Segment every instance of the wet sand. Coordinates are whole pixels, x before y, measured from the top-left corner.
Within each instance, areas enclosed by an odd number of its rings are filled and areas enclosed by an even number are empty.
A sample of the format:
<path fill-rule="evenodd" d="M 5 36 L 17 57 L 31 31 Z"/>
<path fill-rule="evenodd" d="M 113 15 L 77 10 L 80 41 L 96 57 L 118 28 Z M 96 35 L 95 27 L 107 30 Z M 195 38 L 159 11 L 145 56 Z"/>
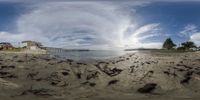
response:
<path fill-rule="evenodd" d="M 199 100 L 200 96 L 200 52 L 176 53 L 144 52 L 139 52 L 137 53 L 133 53 L 118 57 L 110 59 L 101 60 L 93 61 L 88 61 L 82 62 L 69 59 L 59 59 L 51 57 L 47 55 L 32 55 L 4 53 L 0 53 L 0 98 L 3 100 L 69 100 L 142 100 L 146 99 L 155 100 Z"/>

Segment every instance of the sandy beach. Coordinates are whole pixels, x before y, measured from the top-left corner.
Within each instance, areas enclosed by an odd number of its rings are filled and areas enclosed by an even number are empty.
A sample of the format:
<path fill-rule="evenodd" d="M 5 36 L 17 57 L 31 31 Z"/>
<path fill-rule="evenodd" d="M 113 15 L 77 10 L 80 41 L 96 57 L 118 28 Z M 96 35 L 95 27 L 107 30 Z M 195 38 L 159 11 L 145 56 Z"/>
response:
<path fill-rule="evenodd" d="M 200 52 L 174 53 L 146 52 L 138 52 L 136 53 L 132 53 L 110 59 L 98 60 L 81 62 L 68 59 L 59 59 L 45 55 L 22 54 L 2 53 L 0 55 L 0 96 L 2 100 L 72 100 L 142 100 L 146 99 L 155 100 L 199 100 L 200 96 Z"/>

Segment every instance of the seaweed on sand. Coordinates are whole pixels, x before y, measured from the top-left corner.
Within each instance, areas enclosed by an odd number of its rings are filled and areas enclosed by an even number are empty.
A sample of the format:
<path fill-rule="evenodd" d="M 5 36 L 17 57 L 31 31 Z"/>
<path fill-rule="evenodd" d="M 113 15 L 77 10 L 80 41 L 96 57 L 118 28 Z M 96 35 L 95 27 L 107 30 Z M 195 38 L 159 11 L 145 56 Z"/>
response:
<path fill-rule="evenodd" d="M 149 83 L 143 86 L 143 87 L 138 89 L 137 91 L 141 93 L 152 93 L 156 88 L 157 84 L 155 83 Z"/>
<path fill-rule="evenodd" d="M 108 86 L 115 84 L 120 81 L 118 80 L 112 80 L 108 82 Z"/>

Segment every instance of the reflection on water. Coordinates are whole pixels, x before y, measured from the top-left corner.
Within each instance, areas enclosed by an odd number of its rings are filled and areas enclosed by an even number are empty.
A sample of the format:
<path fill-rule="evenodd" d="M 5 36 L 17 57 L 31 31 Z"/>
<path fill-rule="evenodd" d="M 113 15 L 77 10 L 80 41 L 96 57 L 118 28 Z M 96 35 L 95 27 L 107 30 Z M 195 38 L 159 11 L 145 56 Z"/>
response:
<path fill-rule="evenodd" d="M 49 54 L 63 58 L 72 59 L 78 60 L 93 59 L 102 59 L 111 58 L 124 55 L 124 54 L 129 53 L 136 52 L 138 51 L 122 51 L 124 50 L 119 51 L 103 50 L 93 50 L 89 51 L 73 51 L 57 52 L 52 52 Z"/>

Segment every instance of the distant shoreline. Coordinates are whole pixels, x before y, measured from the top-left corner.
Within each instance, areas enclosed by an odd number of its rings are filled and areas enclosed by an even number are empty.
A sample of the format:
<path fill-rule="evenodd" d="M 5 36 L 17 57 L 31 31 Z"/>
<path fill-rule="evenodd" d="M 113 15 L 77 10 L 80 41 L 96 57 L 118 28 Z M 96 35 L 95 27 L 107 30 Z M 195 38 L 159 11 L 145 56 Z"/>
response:
<path fill-rule="evenodd" d="M 37 54 L 39 55 L 42 54 L 40 55 L 45 54 L 49 54 L 45 51 L 0 51 L 0 53 L 4 53 L 15 54 Z"/>
<path fill-rule="evenodd" d="M 141 48 L 137 49 L 124 49 L 124 51 L 129 51 L 142 50 L 163 50 L 161 49 L 150 49 Z"/>

